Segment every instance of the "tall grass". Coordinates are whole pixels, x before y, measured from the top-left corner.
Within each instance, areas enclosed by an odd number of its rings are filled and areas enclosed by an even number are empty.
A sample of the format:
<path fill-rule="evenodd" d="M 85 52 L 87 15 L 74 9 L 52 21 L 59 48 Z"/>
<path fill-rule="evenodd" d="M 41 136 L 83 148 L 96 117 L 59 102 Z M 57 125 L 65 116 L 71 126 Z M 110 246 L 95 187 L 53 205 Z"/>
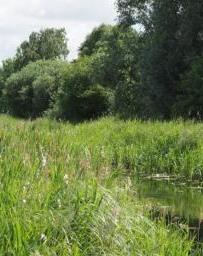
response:
<path fill-rule="evenodd" d="M 74 126 L 44 119 L 40 119 L 33 122 L 14 119 L 6 116 L 0 116 L 0 123 L 0 255 L 36 255 L 61 255 L 81 256 L 92 255 L 110 255 L 114 256 L 141 255 L 164 255 L 189 255 L 193 242 L 188 240 L 187 230 L 182 231 L 166 226 L 161 222 L 156 223 L 149 219 L 147 210 L 136 198 L 136 189 L 131 181 L 133 175 L 140 173 L 150 174 L 160 172 L 185 176 L 191 178 L 202 177 L 202 147 L 201 124 L 183 123 L 158 123 L 124 122 L 113 119 L 106 119 Z"/>

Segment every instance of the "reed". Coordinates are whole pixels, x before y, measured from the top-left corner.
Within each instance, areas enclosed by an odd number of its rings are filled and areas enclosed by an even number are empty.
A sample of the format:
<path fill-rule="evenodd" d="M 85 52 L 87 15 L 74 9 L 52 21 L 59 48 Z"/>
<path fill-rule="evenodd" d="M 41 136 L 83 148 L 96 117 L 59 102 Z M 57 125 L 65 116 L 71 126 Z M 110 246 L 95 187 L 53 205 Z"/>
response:
<path fill-rule="evenodd" d="M 162 173 L 173 174 L 193 178 L 202 178 L 202 132 L 203 124 L 176 122 L 165 123 L 132 121 L 126 122 L 120 121 L 113 118 L 107 118 L 92 122 L 75 125 L 42 119 L 31 121 L 18 120 L 2 115 L 0 119 L 0 242 L 0 255 L 34 256 L 45 255 L 69 255 L 73 256 L 102 255 L 116 256 L 131 255 L 158 255 L 162 256 L 189 255 L 193 246 L 193 241 L 189 240 L 187 230 L 179 230 L 166 225 L 162 222 L 155 222 L 150 220 L 147 208 L 135 198 L 136 190 L 132 181 L 134 175 L 141 174 Z M 198 251 L 195 255 L 200 255 Z"/>

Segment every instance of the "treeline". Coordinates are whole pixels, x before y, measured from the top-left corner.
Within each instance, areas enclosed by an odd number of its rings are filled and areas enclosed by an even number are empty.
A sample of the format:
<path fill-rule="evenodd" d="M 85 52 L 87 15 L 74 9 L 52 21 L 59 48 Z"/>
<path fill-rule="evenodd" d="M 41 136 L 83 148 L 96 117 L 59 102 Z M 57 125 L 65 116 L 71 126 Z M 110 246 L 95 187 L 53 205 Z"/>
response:
<path fill-rule="evenodd" d="M 62 29 L 45 29 L 38 33 L 33 32 L 27 41 L 23 42 L 18 48 L 16 54 L 13 58 L 5 60 L 0 71 L 0 110 L 5 113 L 9 113 L 15 116 L 26 118 L 34 118 L 45 115 L 55 118 L 75 121 L 95 118 L 109 114 L 117 114 L 123 118 L 166 119 L 177 117 L 190 118 L 203 118 L 203 2 L 199 0 L 117 0 L 116 4 L 119 17 L 118 25 L 112 26 L 103 24 L 93 30 L 80 47 L 78 58 L 70 63 L 67 59 L 68 52 L 66 31 Z"/>

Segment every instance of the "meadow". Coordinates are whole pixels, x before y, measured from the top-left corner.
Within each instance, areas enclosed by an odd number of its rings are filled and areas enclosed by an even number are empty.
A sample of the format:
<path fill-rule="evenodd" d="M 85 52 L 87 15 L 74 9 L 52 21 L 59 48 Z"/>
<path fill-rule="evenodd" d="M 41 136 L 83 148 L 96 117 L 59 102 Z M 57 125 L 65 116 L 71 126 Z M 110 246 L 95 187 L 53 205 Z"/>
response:
<path fill-rule="evenodd" d="M 123 256 L 127 255 L 160 256 L 189 256 L 195 243 L 189 237 L 187 229 L 179 229 L 171 225 L 167 226 L 162 220 L 158 221 L 150 219 L 149 205 L 141 203 L 136 197 L 136 188 L 133 181 L 136 177 L 158 175 L 168 176 L 194 181 L 203 179 L 203 124 L 199 123 L 178 121 L 162 122 L 120 121 L 115 118 L 104 118 L 97 121 L 84 123 L 75 125 L 46 119 L 38 119 L 34 121 L 18 120 L 1 114 L 0 122 L 0 255 L 35 256 L 56 255 L 85 256 L 94 255 Z M 192 255 L 202 255 L 198 251 Z"/>

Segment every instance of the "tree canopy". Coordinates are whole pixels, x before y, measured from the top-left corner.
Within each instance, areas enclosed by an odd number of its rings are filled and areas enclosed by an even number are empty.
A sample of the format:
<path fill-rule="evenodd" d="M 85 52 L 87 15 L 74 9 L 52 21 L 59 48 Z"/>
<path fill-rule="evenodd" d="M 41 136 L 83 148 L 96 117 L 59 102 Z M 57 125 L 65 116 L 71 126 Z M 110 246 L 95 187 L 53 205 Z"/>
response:
<path fill-rule="evenodd" d="M 94 29 L 86 38 L 79 48 L 78 58 L 69 63 L 66 58 L 68 54 L 66 30 L 50 28 L 31 33 L 28 40 L 24 41 L 18 48 L 15 56 L 4 61 L 0 73 L 0 110 L 10 112 L 20 116 L 24 115 L 33 117 L 46 114 L 56 118 L 78 120 L 95 118 L 111 113 L 124 118 L 159 119 L 168 119 L 180 116 L 186 118 L 203 118 L 203 79 L 202 61 L 203 57 L 203 0 L 115 0 L 118 14 L 118 24 L 114 25 L 102 24 Z M 64 68 L 58 68 L 61 64 Z"/>
<path fill-rule="evenodd" d="M 180 83 L 181 76 L 190 69 L 193 62 L 196 58 L 202 56 L 203 52 L 203 2 L 200 0 L 152 0 L 148 1 L 142 0 L 118 0 L 117 5 L 120 23 L 127 26 L 138 24 L 144 28 L 141 36 L 144 42 L 142 50 L 141 62 L 142 82 L 146 89 L 151 103 L 151 107 L 156 116 L 167 118 L 171 116 L 171 106 L 175 104 L 179 92 L 178 88 Z"/>

